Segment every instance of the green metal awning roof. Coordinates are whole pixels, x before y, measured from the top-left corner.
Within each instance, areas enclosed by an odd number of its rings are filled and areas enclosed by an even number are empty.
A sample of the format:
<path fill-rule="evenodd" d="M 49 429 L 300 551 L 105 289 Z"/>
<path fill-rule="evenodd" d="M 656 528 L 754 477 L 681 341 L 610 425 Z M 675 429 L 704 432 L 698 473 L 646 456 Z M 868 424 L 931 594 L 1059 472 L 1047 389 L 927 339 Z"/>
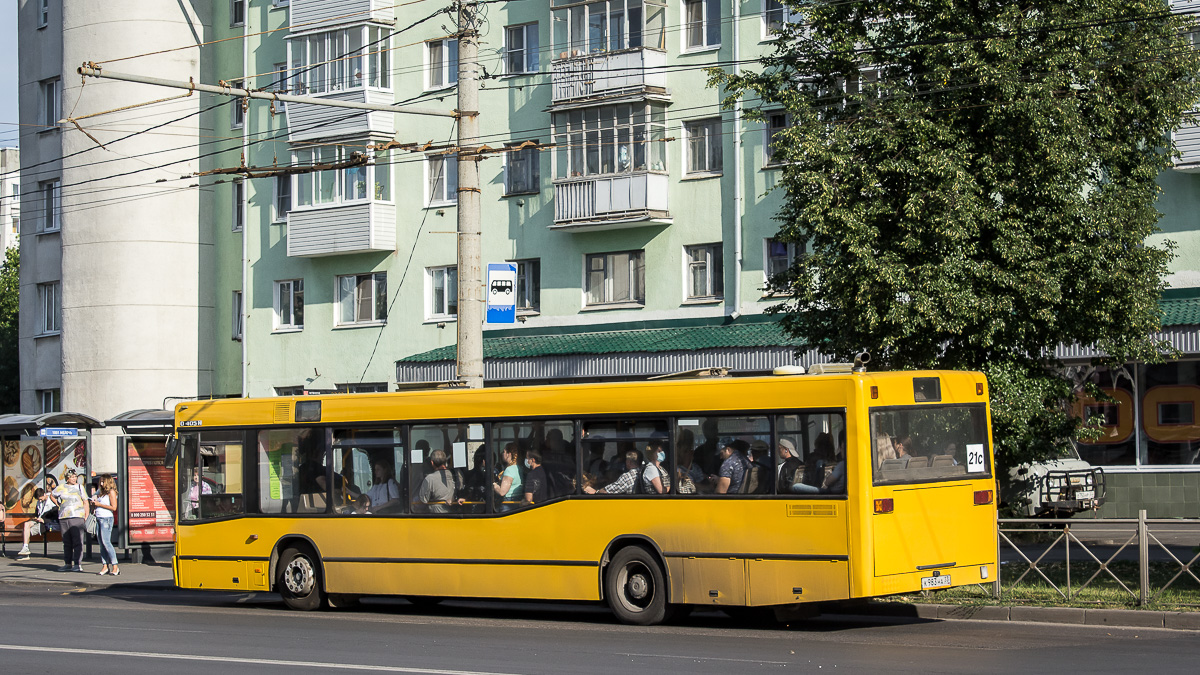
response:
<path fill-rule="evenodd" d="M 786 336 L 779 323 L 772 320 L 730 324 L 608 330 L 566 334 L 487 337 L 483 340 L 484 359 L 509 359 L 580 354 L 605 354 L 639 352 L 668 352 L 728 348 L 799 346 L 799 342 Z M 451 345 L 399 359 L 400 363 L 419 363 L 452 360 L 456 358 L 456 346 Z"/>
<path fill-rule="evenodd" d="M 1200 325 L 1200 298 L 1165 298 L 1159 301 L 1162 314 L 1162 324 L 1164 328 L 1175 326 Z"/>

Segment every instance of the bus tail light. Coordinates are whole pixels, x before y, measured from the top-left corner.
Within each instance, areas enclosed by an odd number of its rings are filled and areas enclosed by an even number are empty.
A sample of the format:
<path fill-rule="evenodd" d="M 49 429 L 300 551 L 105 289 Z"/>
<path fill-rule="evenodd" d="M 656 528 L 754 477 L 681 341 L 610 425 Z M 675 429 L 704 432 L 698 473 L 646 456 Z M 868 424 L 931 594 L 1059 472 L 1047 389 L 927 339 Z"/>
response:
<path fill-rule="evenodd" d="M 871 399 L 879 399 L 879 393 L 878 386 L 870 386 L 870 393 Z"/>
<path fill-rule="evenodd" d="M 984 387 L 983 383 L 976 383 L 976 394 L 980 396 L 984 394 Z"/>
<path fill-rule="evenodd" d="M 874 510 L 876 514 L 892 513 L 894 509 L 894 503 L 892 498 L 886 498 L 882 499 L 874 499 Z"/>
<path fill-rule="evenodd" d="M 974 505 L 984 505 L 991 504 L 993 500 L 993 490 L 979 490 L 974 492 Z"/>

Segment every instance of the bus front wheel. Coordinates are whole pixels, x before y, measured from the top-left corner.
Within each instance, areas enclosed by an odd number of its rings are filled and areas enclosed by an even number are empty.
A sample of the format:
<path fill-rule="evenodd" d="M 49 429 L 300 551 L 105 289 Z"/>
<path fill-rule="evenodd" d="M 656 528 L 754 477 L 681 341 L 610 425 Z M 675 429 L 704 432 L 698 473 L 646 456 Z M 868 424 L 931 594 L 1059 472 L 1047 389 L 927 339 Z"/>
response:
<path fill-rule="evenodd" d="M 286 605 L 292 609 L 308 611 L 318 608 L 322 602 L 322 593 L 316 556 L 307 549 L 289 547 L 283 551 L 280 560 L 277 587 Z"/>
<path fill-rule="evenodd" d="M 639 625 L 655 625 L 665 620 L 667 612 L 666 590 L 663 572 L 655 558 L 648 550 L 638 546 L 629 546 L 618 551 L 613 557 L 607 568 L 605 578 L 605 595 L 610 608 L 622 623 Z"/>

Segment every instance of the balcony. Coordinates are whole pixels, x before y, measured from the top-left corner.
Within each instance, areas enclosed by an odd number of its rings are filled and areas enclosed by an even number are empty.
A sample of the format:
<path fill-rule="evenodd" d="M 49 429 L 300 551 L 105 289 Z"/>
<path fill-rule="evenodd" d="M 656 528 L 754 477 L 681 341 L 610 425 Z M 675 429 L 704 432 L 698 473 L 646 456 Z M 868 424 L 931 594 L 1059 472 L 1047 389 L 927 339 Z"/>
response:
<path fill-rule="evenodd" d="M 371 112 L 307 104 L 288 103 L 286 115 L 289 142 L 307 141 L 347 135 L 365 136 L 372 134 L 391 136 L 395 131 L 395 115 L 387 112 Z M 393 103 L 393 93 L 388 91 L 360 87 L 313 96 L 332 100 L 388 104 Z"/>
<path fill-rule="evenodd" d="M 288 216 L 287 255 L 293 257 L 314 257 L 384 251 L 394 251 L 396 244 L 396 208 L 394 204 L 377 202 L 364 202 L 352 204 L 292 211 Z"/>
<path fill-rule="evenodd" d="M 300 27 L 306 32 L 346 23 L 359 23 L 365 21 L 373 21 L 385 23 L 394 23 L 396 2 L 392 0 L 290 0 L 289 19 L 291 26 Z"/>
<path fill-rule="evenodd" d="M 559 179 L 554 181 L 554 224 L 549 227 L 555 230 L 588 231 L 629 228 L 652 224 L 669 224 L 668 191 L 669 180 L 667 174 L 651 173 L 638 173 L 584 178 Z"/>
<path fill-rule="evenodd" d="M 552 62 L 552 104 L 603 97 L 609 97 L 627 94 L 648 93 L 667 94 L 665 72 L 666 52 L 641 48 L 611 52 L 602 52 L 559 59 Z"/>
<path fill-rule="evenodd" d="M 1176 146 L 1181 155 L 1175 162 L 1174 168 L 1179 171 L 1189 173 L 1200 173 L 1200 113 L 1193 111 L 1185 116 L 1183 124 L 1174 134 Z"/>

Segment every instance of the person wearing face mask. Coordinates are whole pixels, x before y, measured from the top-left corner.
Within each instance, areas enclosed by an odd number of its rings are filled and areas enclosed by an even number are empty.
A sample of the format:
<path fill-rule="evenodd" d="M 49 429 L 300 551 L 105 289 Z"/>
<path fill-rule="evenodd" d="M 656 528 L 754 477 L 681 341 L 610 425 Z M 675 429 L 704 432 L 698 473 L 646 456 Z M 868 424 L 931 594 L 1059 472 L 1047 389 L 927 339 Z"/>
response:
<path fill-rule="evenodd" d="M 642 471 L 641 480 L 642 492 L 646 494 L 665 494 L 670 491 L 671 485 L 668 473 L 663 464 L 666 460 L 666 455 L 662 441 L 653 440 L 648 443 L 645 453 L 646 464 Z"/>
<path fill-rule="evenodd" d="M 526 470 L 524 481 L 524 495 L 521 506 L 528 506 L 549 500 L 549 488 L 547 474 L 541 462 L 541 452 L 535 448 L 527 451 L 524 463 Z"/>

